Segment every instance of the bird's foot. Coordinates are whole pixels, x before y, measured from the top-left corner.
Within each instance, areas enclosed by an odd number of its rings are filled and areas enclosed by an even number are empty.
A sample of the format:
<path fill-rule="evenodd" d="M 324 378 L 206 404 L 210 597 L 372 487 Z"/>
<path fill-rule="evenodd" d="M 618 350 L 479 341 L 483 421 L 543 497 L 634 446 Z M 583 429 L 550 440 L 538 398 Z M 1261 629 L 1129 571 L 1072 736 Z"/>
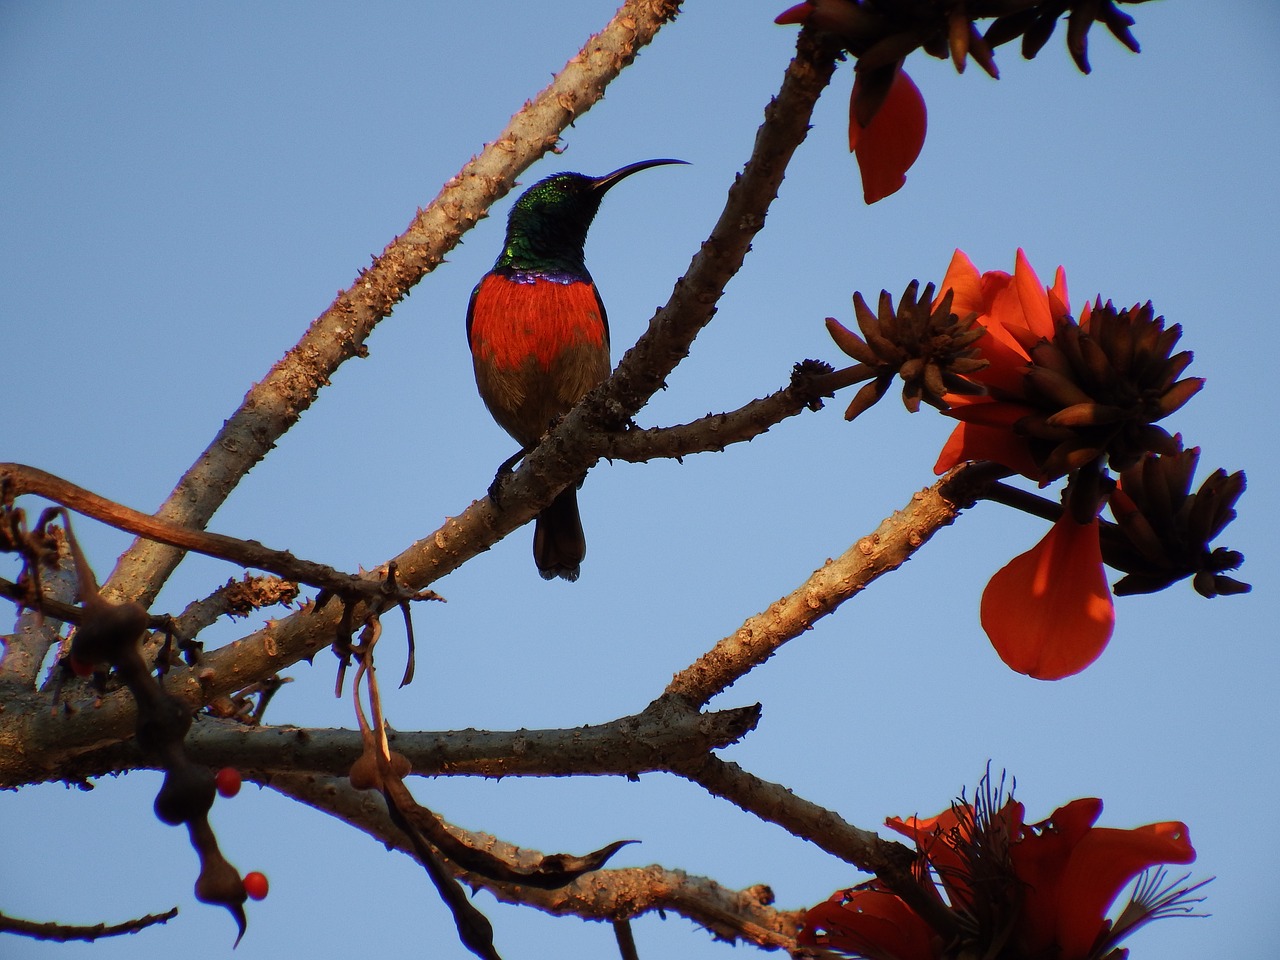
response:
<path fill-rule="evenodd" d="M 522 449 L 502 463 L 498 468 L 492 481 L 487 490 L 488 498 L 497 506 L 501 506 L 501 489 L 504 482 L 513 471 L 515 466 L 527 453 L 528 449 Z"/>

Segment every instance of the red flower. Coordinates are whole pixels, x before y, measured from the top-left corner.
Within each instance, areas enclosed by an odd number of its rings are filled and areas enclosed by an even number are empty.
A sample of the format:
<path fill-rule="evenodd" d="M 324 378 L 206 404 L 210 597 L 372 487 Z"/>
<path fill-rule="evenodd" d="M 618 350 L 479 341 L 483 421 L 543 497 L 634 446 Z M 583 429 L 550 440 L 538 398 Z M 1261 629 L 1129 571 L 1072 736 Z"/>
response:
<path fill-rule="evenodd" d="M 821 946 L 850 953 L 868 960 L 940 960 L 942 941 L 929 926 L 898 897 L 873 880 L 856 888 L 838 891 L 829 900 L 807 911 L 798 941 L 801 945 Z"/>
<path fill-rule="evenodd" d="M 1119 892 L 1138 876 L 1161 864 L 1189 863 L 1196 858 L 1184 823 L 1164 822 L 1127 830 L 1093 826 L 1103 806 L 1100 800 L 1089 798 L 1071 801 L 1041 823 L 1026 825 L 1022 803 L 986 793 L 977 808 L 961 801 L 934 818 L 889 818 L 886 825 L 916 842 L 923 895 L 941 902 L 956 921 L 947 933 L 937 931 L 878 879 L 839 893 L 806 914 L 798 940 L 803 945 L 823 947 L 875 960 L 938 960 L 945 955 L 1070 960 L 1102 960 L 1135 928 L 1156 917 L 1191 913 L 1199 884 L 1187 887 L 1161 886 L 1162 874 L 1138 882 L 1128 905 L 1114 922 L 1106 917 Z"/>
<path fill-rule="evenodd" d="M 988 391 L 981 395 L 947 394 L 948 414 L 962 421 L 946 443 L 934 468 L 939 474 L 967 460 L 992 460 L 1044 485 L 1077 465 L 1058 441 L 1045 439 L 1055 425 L 1046 414 L 1045 393 L 1053 393 L 1060 407 L 1072 401 L 1086 405 L 1091 399 L 1050 366 L 1036 365 L 1032 354 L 1042 358 L 1071 320 L 1065 273 L 1059 266 L 1053 287 L 1044 286 L 1019 248 L 1013 275 L 998 270 L 980 274 L 966 255 L 956 250 L 940 289 L 953 291 L 952 311 L 961 317 L 973 312 L 988 334 L 975 343 L 988 365 L 969 376 Z M 1114 628 L 1114 607 L 1103 566 L 1096 504 L 1091 504 L 1087 523 L 1067 512 L 1034 548 L 1016 557 L 995 574 L 983 592 L 980 621 L 999 656 L 1010 668 L 1038 679 L 1055 680 L 1080 672 L 1097 658 L 1108 643 Z M 1097 458 L 1097 450 L 1086 448 L 1090 461 Z M 1086 306 L 1082 323 L 1087 324 L 1090 307 Z"/>
<path fill-rule="evenodd" d="M 1054 341 L 1057 321 L 1070 313 L 1065 273 L 1059 266 L 1053 287 L 1044 287 L 1021 249 L 1017 250 L 1014 275 L 996 270 L 981 274 L 966 255 L 957 249 L 940 286 L 939 300 L 949 290 L 953 291 L 952 311 L 960 317 L 974 312 L 988 335 L 977 342 L 981 357 L 991 363 L 969 377 L 987 387 L 987 395 L 949 394 L 946 399 L 952 405 L 948 414 L 962 421 L 947 442 L 934 468 L 940 474 L 966 460 L 992 460 L 1041 483 L 1050 480 L 1028 434 L 1015 427 L 1040 411 L 1028 393 L 1031 350 L 1039 340 Z"/>
<path fill-rule="evenodd" d="M 866 71 L 857 69 L 850 103 L 849 148 L 855 155 L 861 172 L 865 203 L 871 204 L 896 192 L 905 184 L 906 174 L 921 152 L 926 134 L 927 113 L 922 94 L 903 69 L 900 60 Z M 861 8 L 844 0 L 813 0 L 790 7 L 774 20 L 779 24 L 808 24 L 837 35 L 854 56 L 861 56 L 869 39 L 864 22 L 866 15 Z"/>

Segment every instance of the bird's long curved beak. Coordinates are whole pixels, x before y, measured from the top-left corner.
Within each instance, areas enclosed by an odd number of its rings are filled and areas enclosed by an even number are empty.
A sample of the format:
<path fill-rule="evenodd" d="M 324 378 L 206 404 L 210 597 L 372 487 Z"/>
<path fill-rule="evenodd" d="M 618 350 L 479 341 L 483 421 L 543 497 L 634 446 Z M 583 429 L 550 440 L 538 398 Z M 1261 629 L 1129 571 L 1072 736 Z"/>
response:
<path fill-rule="evenodd" d="M 675 159 L 652 159 L 629 164 L 601 177 L 597 178 L 593 181 L 595 190 L 600 193 L 605 192 L 623 179 L 639 171 L 660 165 L 675 164 L 687 164 L 687 161 Z"/>

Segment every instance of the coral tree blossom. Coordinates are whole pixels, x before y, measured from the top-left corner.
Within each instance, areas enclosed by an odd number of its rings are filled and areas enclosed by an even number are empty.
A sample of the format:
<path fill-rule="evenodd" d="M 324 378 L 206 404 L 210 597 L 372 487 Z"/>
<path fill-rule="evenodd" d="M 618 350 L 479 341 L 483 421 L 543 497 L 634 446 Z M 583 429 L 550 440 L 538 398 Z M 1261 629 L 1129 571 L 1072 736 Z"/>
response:
<path fill-rule="evenodd" d="M 1151 918 L 1190 914 L 1198 900 L 1190 895 L 1201 886 L 1163 885 L 1163 871 L 1147 872 L 1161 864 L 1188 864 L 1196 858 L 1185 824 L 1166 821 L 1132 829 L 1094 827 L 1103 803 L 1093 798 L 1077 799 L 1061 807 L 1043 823 L 1025 824 L 1023 804 L 996 792 L 981 798 L 976 806 L 961 802 L 933 818 L 889 818 L 887 826 L 915 841 L 919 859 L 916 873 L 923 897 L 937 906 L 928 921 L 880 880 L 841 892 L 807 912 L 799 938 L 801 945 L 822 947 L 871 960 L 942 960 L 949 957 L 998 956 L 1012 960 L 1101 960 L 1125 956 L 1115 945 Z M 1116 920 L 1107 916 L 1119 893 L 1135 878 L 1145 874 Z"/>
<path fill-rule="evenodd" d="M 895 193 L 905 184 L 906 174 L 921 152 L 926 135 L 927 113 L 922 94 L 903 69 L 900 60 L 869 70 L 857 70 L 850 102 L 849 148 L 855 155 L 861 175 L 865 202 L 871 204 Z M 836 35 L 855 56 L 860 56 L 866 43 L 862 21 L 866 14 L 849 0 L 813 0 L 790 7 L 775 19 L 778 24 L 807 24 Z"/>
<path fill-rule="evenodd" d="M 965 254 L 956 250 L 940 289 L 953 294 L 952 310 L 958 315 L 975 314 L 988 335 L 975 344 L 988 365 L 970 376 L 987 387 L 985 395 L 948 395 L 950 415 L 962 421 L 946 443 L 934 469 L 939 473 L 967 460 L 992 460 L 1043 484 L 1075 467 L 1070 449 L 1048 442 L 1027 427 L 1047 420 L 1042 401 L 1045 379 L 1061 376 L 1050 368 L 1033 365 L 1032 356 L 1038 343 L 1054 343 L 1063 324 L 1071 321 L 1065 274 L 1059 267 L 1052 287 L 1043 285 L 1020 249 L 1013 274 L 997 271 L 980 273 Z M 982 596 L 980 620 L 998 654 L 1010 668 L 1038 679 L 1055 680 L 1077 673 L 1093 662 L 1107 645 L 1114 627 L 1114 607 L 1103 568 L 1097 514 L 1098 504 L 1093 504 L 1083 522 L 1067 510 L 1035 548 L 1015 558 L 992 578 Z M 1071 388 L 1054 380 L 1049 386 L 1062 392 Z M 1081 404 L 1089 398 L 1080 392 Z"/>

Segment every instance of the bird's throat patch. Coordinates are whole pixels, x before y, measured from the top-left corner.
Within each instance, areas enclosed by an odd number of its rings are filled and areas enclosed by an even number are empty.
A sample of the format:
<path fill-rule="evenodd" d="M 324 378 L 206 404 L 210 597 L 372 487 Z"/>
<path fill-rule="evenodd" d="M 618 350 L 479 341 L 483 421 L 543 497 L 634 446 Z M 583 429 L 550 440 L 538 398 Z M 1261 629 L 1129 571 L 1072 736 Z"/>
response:
<path fill-rule="evenodd" d="M 502 370 L 518 369 L 532 357 L 541 368 L 548 369 L 564 349 L 577 346 L 605 347 L 607 334 L 603 313 L 593 284 L 578 280 L 563 281 L 541 277 L 517 279 L 499 274 L 489 274 L 477 287 L 472 306 L 470 345 L 475 358 Z"/>

